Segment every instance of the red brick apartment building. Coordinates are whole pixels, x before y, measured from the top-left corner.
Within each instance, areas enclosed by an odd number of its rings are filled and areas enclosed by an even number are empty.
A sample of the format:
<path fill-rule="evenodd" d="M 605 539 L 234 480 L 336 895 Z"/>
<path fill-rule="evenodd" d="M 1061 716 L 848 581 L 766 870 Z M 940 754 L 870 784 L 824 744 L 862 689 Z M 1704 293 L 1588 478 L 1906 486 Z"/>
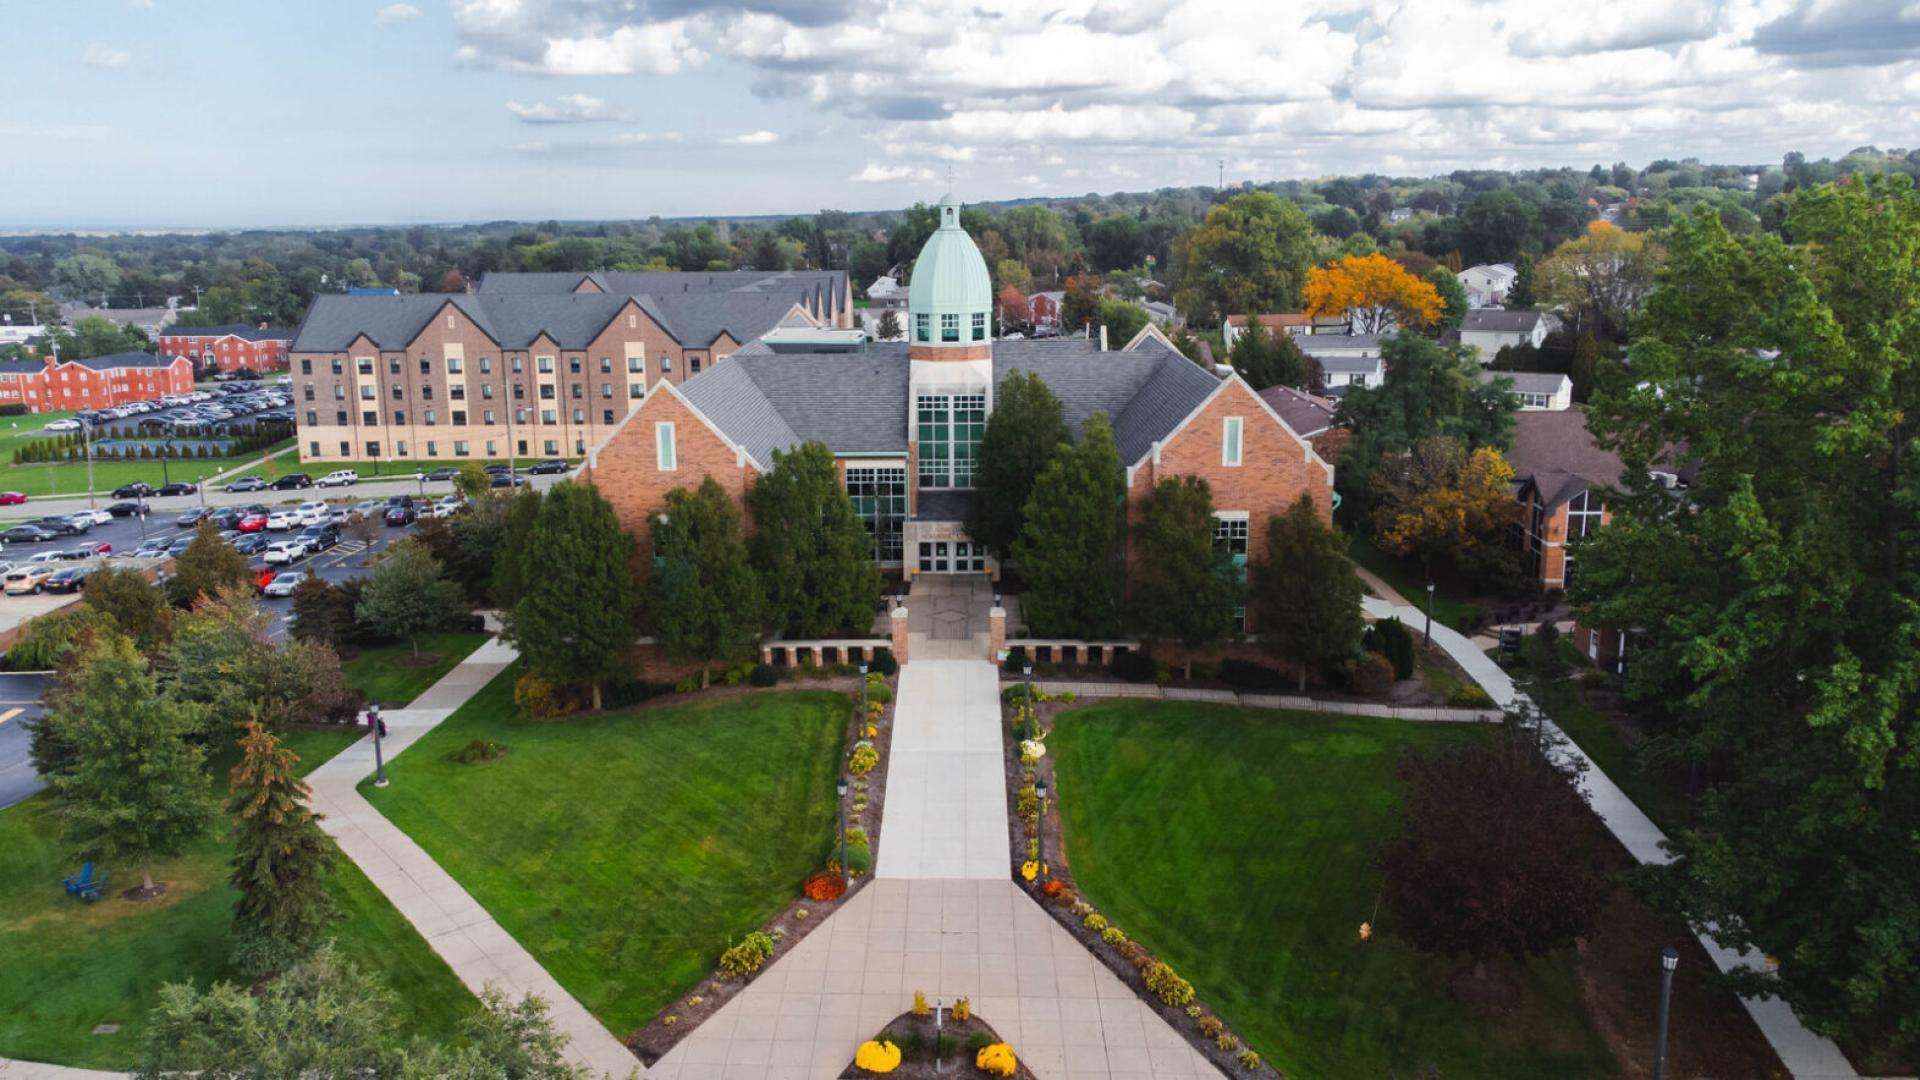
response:
<path fill-rule="evenodd" d="M 191 392 L 194 387 L 193 365 L 183 357 L 170 358 L 142 352 L 127 352 L 79 360 L 57 362 L 50 358 L 27 360 L 0 361 L 0 405 L 24 405 L 29 413 L 107 408 L 132 401 L 155 399 L 163 395 Z"/>
<path fill-rule="evenodd" d="M 215 368 L 223 373 L 244 370 L 258 372 L 281 371 L 287 369 L 289 349 L 295 333 L 292 329 L 237 324 L 211 327 L 183 327 L 176 325 L 163 328 L 158 336 L 159 353 L 166 357 L 184 357 L 200 368 Z"/>

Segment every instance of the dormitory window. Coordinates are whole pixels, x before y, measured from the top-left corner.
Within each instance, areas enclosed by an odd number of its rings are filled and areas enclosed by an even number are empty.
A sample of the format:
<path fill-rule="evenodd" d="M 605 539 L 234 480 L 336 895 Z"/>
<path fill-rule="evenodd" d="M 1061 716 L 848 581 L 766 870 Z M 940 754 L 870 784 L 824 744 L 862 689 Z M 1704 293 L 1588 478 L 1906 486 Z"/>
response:
<path fill-rule="evenodd" d="M 490 426 L 496 423 L 496 414 L 494 410 L 490 409 L 483 410 L 483 423 Z"/>
<path fill-rule="evenodd" d="M 483 356 L 479 358 L 479 371 L 483 374 L 487 374 L 491 372 L 491 364 L 490 357 Z"/>
<path fill-rule="evenodd" d="M 660 361 L 660 372 L 669 374 L 672 370 L 672 358 L 666 354 L 662 354 Z"/>
<path fill-rule="evenodd" d="M 449 387 L 449 398 L 452 400 L 465 400 L 465 388 L 463 384 L 457 384 Z"/>
<path fill-rule="evenodd" d="M 311 401 L 315 400 L 314 386 L 309 382 L 303 386 L 303 394 L 304 400 Z"/>
<path fill-rule="evenodd" d="M 462 373 L 464 369 L 463 358 L 454 357 L 447 360 L 447 366 L 449 373 Z"/>
<path fill-rule="evenodd" d="M 539 397 L 543 400 L 553 400 L 555 396 L 555 388 L 550 384 L 542 384 L 539 388 Z"/>
<path fill-rule="evenodd" d="M 303 358 L 300 363 L 301 364 L 300 371 L 302 375 L 312 375 L 312 364 L 311 359 L 307 359 Z"/>
<path fill-rule="evenodd" d="M 436 423 L 436 414 L 434 409 L 426 409 L 424 412 L 424 424 L 428 426 L 434 426 Z"/>
<path fill-rule="evenodd" d="M 550 425 L 557 423 L 557 415 L 556 410 L 549 409 L 541 410 L 541 422 Z"/>
<path fill-rule="evenodd" d="M 610 409 L 605 409 L 602 414 L 602 424 L 610 425 L 614 423 L 614 411 Z"/>
<path fill-rule="evenodd" d="M 959 315 L 955 313 L 943 313 L 940 317 L 942 342 L 960 342 L 960 334 Z"/>
<path fill-rule="evenodd" d="M 552 357 L 548 356 L 537 357 L 538 371 L 542 373 L 552 373 L 554 369 L 554 362 Z"/>
<path fill-rule="evenodd" d="M 545 440 L 543 444 L 543 451 L 547 456 L 557 455 L 559 444 L 557 440 Z"/>
<path fill-rule="evenodd" d="M 702 361 L 701 357 L 697 356 L 690 357 L 689 364 L 689 372 L 692 374 L 697 374 L 701 371 Z"/>
<path fill-rule="evenodd" d="M 431 366 L 428 358 L 422 357 L 419 361 L 420 375 L 426 376 L 431 374 Z"/>
<path fill-rule="evenodd" d="M 375 400 L 375 387 L 371 384 L 364 384 L 360 386 L 360 396 L 362 400 Z"/>
<path fill-rule="evenodd" d="M 576 424 L 581 424 L 585 423 L 585 409 L 576 408 L 572 412 L 572 422 Z"/>
<path fill-rule="evenodd" d="M 581 373 L 581 358 L 577 356 L 568 357 L 569 373 L 577 375 Z"/>
<path fill-rule="evenodd" d="M 433 387 L 430 385 L 423 385 L 420 389 L 421 396 L 423 400 L 431 400 L 433 396 Z"/>
<path fill-rule="evenodd" d="M 320 445 L 318 441 L 311 441 L 309 445 L 309 452 L 310 456 L 317 459 L 320 454 Z"/>
<path fill-rule="evenodd" d="M 629 357 L 627 362 L 628 366 L 627 369 L 629 373 L 640 373 L 644 371 L 644 360 L 640 357 Z"/>
<path fill-rule="evenodd" d="M 522 373 L 524 357 L 517 355 L 511 359 L 511 370 L 515 373 Z"/>
<path fill-rule="evenodd" d="M 454 455 L 460 457 L 465 457 L 469 455 L 469 443 L 466 441 L 454 441 Z"/>
<path fill-rule="evenodd" d="M 846 489 L 855 509 L 874 540 L 874 557 L 881 562 L 897 562 L 903 559 L 902 524 L 906 515 L 907 480 L 905 466 L 849 466 L 846 470 Z"/>
<path fill-rule="evenodd" d="M 395 410 L 393 413 L 393 424 L 396 426 L 403 426 L 406 424 L 405 413 L 403 410 Z"/>
<path fill-rule="evenodd" d="M 677 467 L 677 448 L 675 442 L 675 431 L 673 422 L 657 422 L 656 426 L 656 464 L 658 471 L 674 471 Z"/>
<path fill-rule="evenodd" d="M 426 454 L 430 457 L 437 456 L 437 442 L 429 440 L 426 444 Z"/>
<path fill-rule="evenodd" d="M 356 370 L 359 375 L 368 376 L 373 375 L 373 360 L 370 358 L 360 358 L 356 360 Z M 337 375 L 339 372 L 339 364 L 336 360 L 334 370 Z"/>
<path fill-rule="evenodd" d="M 570 397 L 575 400 L 580 400 L 583 396 L 583 390 L 582 385 L 578 383 L 573 383 L 570 388 Z"/>
<path fill-rule="evenodd" d="M 348 413 L 344 410 L 336 410 L 336 425 L 345 427 L 348 423 Z"/>
<path fill-rule="evenodd" d="M 349 458 L 351 455 L 350 441 L 343 440 L 339 442 L 339 456 L 343 459 Z"/>
<path fill-rule="evenodd" d="M 600 396 L 604 399 L 611 399 L 613 396 L 613 386 L 609 383 L 602 383 L 601 388 L 602 392 Z"/>
<path fill-rule="evenodd" d="M 333 388 L 334 392 L 334 397 L 336 401 L 340 401 L 345 400 L 345 389 L 343 384 L 335 384 Z M 369 386 L 367 389 L 372 389 Z"/>
<path fill-rule="evenodd" d="M 463 410 L 456 410 L 451 413 L 452 423 L 456 426 L 464 426 L 467 422 L 467 413 Z"/>
<path fill-rule="evenodd" d="M 482 384 L 481 395 L 483 399 L 490 400 L 494 399 L 494 388 L 492 384 Z"/>
<path fill-rule="evenodd" d="M 915 314 L 915 337 L 918 342 L 931 342 L 931 319 L 929 314 Z"/>
<path fill-rule="evenodd" d="M 603 356 L 600 360 L 600 371 L 603 373 L 611 373 L 611 358 Z"/>
<path fill-rule="evenodd" d="M 644 398 L 645 389 L 644 384 L 636 382 L 628 385 L 630 399 L 638 400 Z"/>
<path fill-rule="evenodd" d="M 986 337 L 986 313 L 975 313 L 971 316 L 972 322 L 971 331 L 971 341 L 983 341 Z"/>
<path fill-rule="evenodd" d="M 365 444 L 365 456 L 376 459 L 381 457 L 381 443 L 377 441 L 370 441 Z"/>
<path fill-rule="evenodd" d="M 377 426 L 378 422 L 378 414 L 374 411 L 363 411 L 361 423 L 365 426 Z"/>
<path fill-rule="evenodd" d="M 307 410 L 306 415 L 306 423 L 310 426 L 317 426 L 317 410 Z"/>
<path fill-rule="evenodd" d="M 969 488 L 973 486 L 976 451 L 984 429 L 986 415 L 984 395 L 928 395 L 918 398 L 919 485 L 926 488 Z"/>
<path fill-rule="evenodd" d="M 389 371 L 391 375 L 401 375 L 401 360 L 396 357 L 390 360 L 389 365 Z"/>
<path fill-rule="evenodd" d="M 398 401 L 403 400 L 404 394 L 403 387 L 397 385 L 391 386 L 391 395 L 394 400 Z"/>

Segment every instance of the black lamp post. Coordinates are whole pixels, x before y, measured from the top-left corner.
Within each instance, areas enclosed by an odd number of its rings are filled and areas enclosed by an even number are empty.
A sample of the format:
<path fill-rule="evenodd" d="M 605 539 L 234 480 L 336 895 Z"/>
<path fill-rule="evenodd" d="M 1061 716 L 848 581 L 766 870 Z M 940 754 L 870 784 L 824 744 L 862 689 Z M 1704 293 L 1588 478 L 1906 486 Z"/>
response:
<path fill-rule="evenodd" d="M 1426 585 L 1426 592 L 1427 598 L 1425 628 L 1423 632 L 1423 647 L 1430 647 L 1431 639 L 1432 614 L 1435 589 L 1435 584 L 1430 579 Z"/>
<path fill-rule="evenodd" d="M 847 797 L 849 786 L 845 776 L 841 774 L 836 783 L 840 817 L 841 851 L 841 864 L 843 876 L 843 888 L 850 888 L 850 868 L 848 862 L 848 852 Z"/>
<path fill-rule="evenodd" d="M 860 677 L 861 697 L 861 705 L 858 720 L 860 738 L 863 737 L 869 720 L 868 685 L 867 676 L 869 669 L 869 662 L 863 661 L 858 664 L 858 672 Z"/>
<path fill-rule="evenodd" d="M 1050 878 L 1044 847 L 1044 826 L 1049 790 L 1048 785 L 1044 779 L 1036 781 L 1035 788 L 1039 808 L 1036 820 L 1036 853 L 1040 868 L 1040 878 L 1042 882 Z"/>
<path fill-rule="evenodd" d="M 1664 1080 L 1666 1048 L 1672 980 L 1679 960 L 1678 951 L 1670 944 L 1663 949 L 1661 957 L 1662 977 L 1662 987 L 1653 1080 Z"/>
<path fill-rule="evenodd" d="M 1024 706 L 1024 728 L 1025 738 L 1033 738 L 1033 693 L 1032 686 L 1033 664 L 1029 657 L 1023 661 L 1023 672 L 1025 683 Z"/>
<path fill-rule="evenodd" d="M 416 471 L 416 479 L 418 483 L 421 498 L 424 502 L 424 471 Z"/>
<path fill-rule="evenodd" d="M 383 751 L 382 742 L 387 728 L 379 714 L 378 704 L 370 704 L 368 711 L 368 724 L 374 735 L 374 745 L 376 760 L 376 777 L 374 783 L 376 787 L 384 787 L 389 784 L 384 771 Z"/>

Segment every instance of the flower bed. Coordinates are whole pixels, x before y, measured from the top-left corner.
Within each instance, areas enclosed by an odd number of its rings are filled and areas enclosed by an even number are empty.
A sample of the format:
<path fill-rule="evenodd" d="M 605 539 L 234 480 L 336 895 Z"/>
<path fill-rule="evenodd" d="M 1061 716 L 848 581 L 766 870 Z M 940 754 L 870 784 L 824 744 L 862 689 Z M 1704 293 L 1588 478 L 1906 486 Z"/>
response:
<path fill-rule="evenodd" d="M 1036 689 L 1030 722 L 1021 706 L 1025 687 L 1016 683 L 1002 688 L 1003 721 L 1009 725 L 1005 753 L 1009 816 L 1017 825 L 1009 831 L 1012 878 L 1092 954 L 1227 1076 L 1280 1076 L 1256 1050 L 1246 1046 L 1198 1000 L 1195 989 L 1170 966 L 1154 957 L 1077 893 L 1065 855 L 1061 820 L 1051 801 L 1042 807 L 1034 786 L 1043 781 L 1055 792 L 1052 763 L 1044 748 L 1054 715 L 1075 703 L 1072 695 L 1046 695 Z M 1044 850 L 1035 843 L 1037 826 L 1043 825 Z"/>
<path fill-rule="evenodd" d="M 847 822 L 849 837 L 867 837 L 866 857 L 850 856 L 854 871 L 849 888 L 842 885 L 837 838 L 827 867 L 809 876 L 799 887 L 800 897 L 761 928 L 734 943 L 718 958 L 716 974 L 624 1039 L 627 1046 L 649 1067 L 761 974 L 765 968 L 824 921 L 835 907 L 870 881 L 873 855 L 878 846 L 890 742 L 894 715 L 893 698 L 897 677 L 877 678 L 870 686 L 886 687 L 872 696 L 884 698 L 862 723 L 849 722 L 842 762 L 850 763 L 864 743 L 872 748 L 874 764 L 860 777 L 843 770 L 848 779 Z M 836 679 L 826 687 L 847 692 L 857 712 L 861 694 L 859 679 Z M 723 695 L 750 692 L 743 688 L 714 688 L 697 694 Z"/>
<path fill-rule="evenodd" d="M 1009 1077 L 1018 1080 L 1035 1080 L 1034 1074 L 1007 1043 L 977 1015 L 960 1016 L 957 1009 L 944 1013 L 938 1026 L 930 1009 L 923 1013 L 923 996 L 914 1009 L 897 1016 L 858 1049 L 853 1062 L 838 1075 L 845 1080 L 885 1075 L 906 1080 L 931 1080 L 958 1077 Z"/>

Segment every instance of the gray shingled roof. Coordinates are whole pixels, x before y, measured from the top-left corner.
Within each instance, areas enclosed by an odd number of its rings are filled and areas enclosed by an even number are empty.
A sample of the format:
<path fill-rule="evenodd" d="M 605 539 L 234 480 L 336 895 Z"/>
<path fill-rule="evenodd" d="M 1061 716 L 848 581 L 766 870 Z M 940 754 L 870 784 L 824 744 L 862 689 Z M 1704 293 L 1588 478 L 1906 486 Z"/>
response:
<path fill-rule="evenodd" d="M 1355 374 L 1369 374 L 1381 369 L 1384 361 L 1378 355 L 1369 357 L 1349 356 L 1323 356 L 1313 357 L 1324 373 Z"/>
<path fill-rule="evenodd" d="M 291 339 L 294 333 L 293 329 L 278 327 L 260 327 L 250 324 L 232 324 L 216 326 L 182 326 L 175 324 L 161 329 L 159 337 L 215 337 L 232 336 L 251 341 Z"/>
<path fill-rule="evenodd" d="M 996 386 L 1017 369 L 1037 374 L 1062 402 L 1064 416 L 1076 439 L 1086 417 L 1097 411 L 1107 415 L 1113 426 L 1116 445 L 1125 464 L 1138 461 L 1218 386 L 1220 380 L 1157 340 L 1148 337 L 1133 351 L 1099 351 L 1097 342 L 1080 336 L 1049 339 L 1012 339 L 994 343 Z"/>
<path fill-rule="evenodd" d="M 0 374 L 26 374 L 37 373 L 45 370 L 46 365 L 44 361 L 39 359 L 0 360 Z"/>
<path fill-rule="evenodd" d="M 1589 487 L 1619 487 L 1625 472 L 1620 456 L 1597 445 L 1587 427 L 1585 408 L 1576 406 L 1564 411 L 1523 411 L 1516 414 L 1514 443 L 1507 455 L 1517 482 L 1535 484 L 1547 509 L 1555 508 Z"/>
<path fill-rule="evenodd" d="M 1478 377 L 1481 384 L 1490 384 L 1503 377 L 1512 381 L 1512 392 L 1554 395 L 1570 382 L 1570 377 L 1563 373 L 1487 370 L 1480 373 Z"/>
<path fill-rule="evenodd" d="M 109 370 L 119 368 L 139 368 L 148 367 L 157 368 L 170 367 L 176 362 L 176 358 L 162 358 L 158 354 L 136 351 L 131 351 L 62 362 L 77 364 L 93 370 Z"/>
<path fill-rule="evenodd" d="M 1364 349 L 1377 352 L 1386 335 L 1362 334 L 1308 334 L 1294 336 L 1291 340 L 1304 354 L 1317 357 L 1326 352 L 1336 350 L 1351 351 Z"/>
<path fill-rule="evenodd" d="M 1276 385 L 1259 391 L 1259 395 L 1294 432 L 1303 438 L 1309 438 L 1330 429 L 1336 410 L 1336 402 L 1329 398 L 1319 396 L 1294 388 Z"/>
<path fill-rule="evenodd" d="M 1513 311 L 1489 308 L 1475 308 L 1467 312 L 1459 328 L 1461 332 L 1493 332 L 1524 333 L 1531 332 L 1542 317 L 1541 313 L 1533 311 Z"/>

